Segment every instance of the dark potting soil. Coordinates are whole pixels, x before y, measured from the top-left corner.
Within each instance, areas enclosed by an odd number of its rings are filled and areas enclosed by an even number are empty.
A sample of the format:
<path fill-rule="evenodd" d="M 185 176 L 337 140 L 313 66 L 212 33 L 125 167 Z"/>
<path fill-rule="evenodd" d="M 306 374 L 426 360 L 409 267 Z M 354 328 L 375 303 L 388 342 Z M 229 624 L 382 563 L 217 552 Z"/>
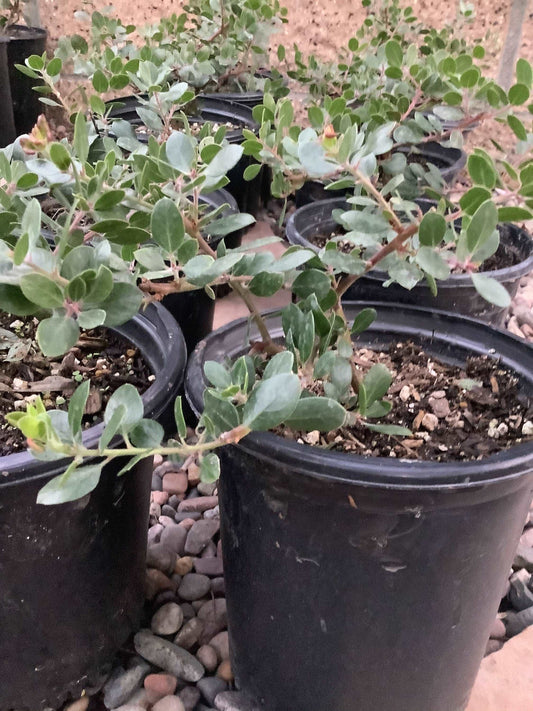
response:
<path fill-rule="evenodd" d="M 464 461 L 480 459 L 531 438 L 533 411 L 533 400 L 521 391 L 516 377 L 489 357 L 478 356 L 468 359 L 465 367 L 446 364 L 425 352 L 421 346 L 411 343 L 396 343 L 385 352 L 362 348 L 354 357 L 356 368 L 362 377 L 374 363 L 383 363 L 393 373 L 393 382 L 386 398 L 393 402 L 392 411 L 378 423 L 401 425 L 411 430 L 412 436 L 404 437 L 384 435 L 370 430 L 361 422 L 328 434 L 294 432 L 286 428 L 278 428 L 277 433 L 287 438 L 336 450 L 369 456 L 392 457 L 433 461 Z"/>
<path fill-rule="evenodd" d="M 26 449 L 25 439 L 21 432 L 8 425 L 4 419 L 4 415 L 20 408 L 25 409 L 27 402 L 37 395 L 41 396 L 47 409 L 68 409 L 68 399 L 83 380 L 91 379 L 92 384 L 85 412 L 84 424 L 87 428 L 102 419 L 106 404 L 113 392 L 120 386 L 126 383 L 133 384 L 141 394 L 148 388 L 155 377 L 136 346 L 109 329 L 101 327 L 82 333 L 78 342 L 65 356 L 47 360 L 40 352 L 34 341 L 38 322 L 32 317 L 19 318 L 0 312 L 0 328 L 19 338 L 11 350 L 4 347 L 11 340 L 8 334 L 0 330 L 0 456 L 4 456 Z M 7 361 L 8 354 L 18 359 Z"/>

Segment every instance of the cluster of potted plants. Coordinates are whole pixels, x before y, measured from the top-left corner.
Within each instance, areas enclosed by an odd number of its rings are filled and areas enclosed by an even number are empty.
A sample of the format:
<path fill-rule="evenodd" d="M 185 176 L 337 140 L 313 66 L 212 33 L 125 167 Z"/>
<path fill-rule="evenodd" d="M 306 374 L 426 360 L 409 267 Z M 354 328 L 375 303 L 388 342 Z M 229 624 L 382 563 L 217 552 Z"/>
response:
<path fill-rule="evenodd" d="M 18 135 L 31 129 L 40 111 L 40 104 L 37 93 L 32 91 L 33 82 L 16 70 L 15 65 L 23 62 L 26 57 L 37 53 L 41 54 L 45 51 L 47 34 L 44 29 L 32 26 L 31 15 L 26 13 L 28 0 L 1 0 L 0 8 L 0 95 L 2 108 L 0 112 L 0 147 L 9 144 Z M 19 24 L 22 18 L 26 24 Z"/>
<path fill-rule="evenodd" d="M 94 16 L 92 46 L 72 37 L 69 46 L 90 66 L 91 95 L 80 85 L 75 106 L 59 90 L 62 57 L 29 56 L 21 68 L 48 88 L 47 102 L 62 106 L 72 118 L 72 139 L 55 140 L 45 119 L 0 153 L 0 342 L 9 376 L 0 382 L 3 405 L 1 528 L 10 532 L 2 548 L 2 597 L 9 602 L 0 622 L 7 639 L 30 639 L 22 655 L 4 654 L 0 708 L 44 707 L 86 687 L 139 621 L 151 457 L 156 453 L 199 463 L 204 481 L 219 481 L 223 549 L 234 673 L 238 684 L 270 711 L 320 709 L 446 710 L 465 708 L 531 497 L 533 482 L 532 352 L 529 345 L 486 323 L 459 315 L 463 285 L 470 312 L 496 322 L 519 278 L 533 267 L 530 236 L 515 226 L 533 217 L 533 164 L 528 154 L 514 162 L 478 148 L 467 157 L 464 188 L 450 187 L 430 158 L 408 162 L 435 138 L 458 144 L 461 129 L 492 115 L 512 128 L 522 151 L 532 145 L 528 109 L 533 76 L 529 63 L 519 60 L 516 82 L 507 93 L 486 77 L 463 45 L 428 43 L 430 57 L 422 67 L 418 48 L 381 28 L 369 43 L 377 62 L 355 41 L 335 97 L 325 92 L 308 111 L 308 127 L 295 120 L 291 100 L 265 93 L 248 124 L 205 120 L 195 89 L 221 88 L 230 76 L 247 89 L 259 66 L 248 63 L 264 22 L 285 17 L 277 2 L 245 2 L 245 11 L 222 2 L 194 5 L 146 32 L 141 48 L 129 41 L 132 28 Z M 342 191 L 336 200 L 311 202 L 292 215 L 286 232 L 293 243 L 279 260 L 261 249 L 276 237 L 240 244 L 241 232 L 253 222 L 224 191 L 257 178 L 263 165 L 271 171 L 271 193 L 286 199 L 314 180 L 322 189 Z M 228 285 L 246 303 L 250 316 L 208 335 L 217 288 Z M 260 314 L 254 299 L 283 289 L 294 298 L 280 313 Z M 135 87 L 135 120 L 107 98 L 128 86 Z M 188 432 L 180 392 L 184 380 L 188 404 L 199 419 L 194 438 Z M 454 298 L 433 304 L 449 283 Z M 471 305 L 474 290 L 492 309 Z M 511 275 L 498 267 L 512 254 Z M 353 83 L 363 76 L 364 93 Z M 415 659 L 407 675 L 404 660 Z M 452 129 L 440 119 L 459 121 Z"/>

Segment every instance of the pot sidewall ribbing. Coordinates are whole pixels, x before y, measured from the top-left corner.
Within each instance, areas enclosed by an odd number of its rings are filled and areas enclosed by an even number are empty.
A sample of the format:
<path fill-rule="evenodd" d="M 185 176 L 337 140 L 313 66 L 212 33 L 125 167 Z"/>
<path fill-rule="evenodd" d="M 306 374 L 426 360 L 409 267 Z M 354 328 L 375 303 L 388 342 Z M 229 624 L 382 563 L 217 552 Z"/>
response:
<path fill-rule="evenodd" d="M 437 296 L 433 295 L 426 281 L 421 281 L 411 290 L 406 289 L 396 283 L 384 288 L 383 284 L 388 278 L 385 272 L 375 271 L 357 280 L 344 295 L 343 301 L 368 300 L 381 300 L 412 305 L 420 305 L 475 317 L 496 326 L 502 326 L 509 309 L 499 307 L 489 303 L 477 292 L 468 274 L 453 274 L 446 280 L 437 282 Z M 331 234 L 338 226 L 332 216 L 332 211 L 336 209 L 349 209 L 350 205 L 341 197 L 313 202 L 299 209 L 291 215 L 287 224 L 286 235 L 289 242 L 317 250 L 316 246 L 309 240 L 316 234 Z M 504 285 L 512 298 L 516 295 L 521 279 L 533 270 L 533 240 L 528 233 L 511 224 L 507 224 L 500 227 L 502 242 L 508 245 L 518 255 L 520 262 L 515 265 L 485 273 Z M 419 200 L 420 207 L 425 213 L 432 205 L 430 200 Z"/>
<path fill-rule="evenodd" d="M 7 52 L 8 42 L 6 38 L 0 37 L 0 148 L 7 146 L 15 140 L 16 136 L 12 99 L 10 87 L 9 74 L 8 56 Z"/>
<path fill-rule="evenodd" d="M 31 88 L 40 83 L 16 70 L 15 64 L 25 65 L 25 59 L 32 55 L 41 55 L 46 51 L 47 31 L 41 28 L 13 25 L 8 47 L 9 75 L 15 124 L 17 136 L 31 131 L 39 115 L 44 112 L 44 105 L 39 100 L 39 94 Z"/>
<path fill-rule="evenodd" d="M 375 459 L 324 452 L 265 433 L 251 435 L 237 446 L 222 450 L 222 473 L 219 490 L 227 601 L 234 670 L 238 683 L 270 711 L 354 711 L 462 711 L 466 705 L 501 597 L 533 489 L 533 447 L 527 443 L 481 462 L 438 464 Z M 391 338 L 421 338 L 430 352 L 456 363 L 468 352 L 487 353 L 492 349 L 521 376 L 528 390 L 533 393 L 533 352 L 526 344 L 474 320 L 388 304 L 375 304 L 379 317 L 369 331 L 368 342 L 383 346 Z M 194 407 L 201 406 L 201 365 L 204 359 L 224 359 L 242 350 L 245 324 L 237 322 L 212 334 L 197 350 L 189 363 L 186 388 Z M 365 304 L 347 307 L 349 317 Z M 279 319 L 274 318 L 275 332 L 279 334 Z"/>
<path fill-rule="evenodd" d="M 118 460 L 104 468 L 100 482 L 95 490 L 81 500 L 57 506 L 44 506 L 35 504 L 38 491 L 48 480 L 64 471 L 64 462 L 38 462 L 25 452 L 0 458 L 0 469 L 4 475 L 0 484 L 0 665 L 0 711 L 38 711 L 47 707 L 58 708 L 68 694 L 79 695 L 85 688 L 95 684 L 120 647 L 139 624 L 144 595 L 146 538 L 152 466 L 151 460 L 144 460 L 119 479 L 116 475 L 125 462 Z M 174 397 L 182 382 L 186 360 L 185 345 L 179 329 L 164 307 L 152 305 L 144 313 L 117 330 L 138 346 L 156 375 L 156 380 L 143 396 L 146 416 L 156 418 L 169 427 Z M 93 446 L 102 430 L 102 424 L 85 432 L 84 440 Z"/>

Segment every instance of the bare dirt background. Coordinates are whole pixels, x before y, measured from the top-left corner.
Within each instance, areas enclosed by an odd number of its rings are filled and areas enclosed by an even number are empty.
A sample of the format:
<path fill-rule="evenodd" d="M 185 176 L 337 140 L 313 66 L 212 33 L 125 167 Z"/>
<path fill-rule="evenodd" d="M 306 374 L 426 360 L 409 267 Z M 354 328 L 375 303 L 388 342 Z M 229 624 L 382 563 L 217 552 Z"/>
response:
<path fill-rule="evenodd" d="M 331 59 L 335 56 L 337 49 L 347 42 L 367 14 L 359 0 L 285 0 L 284 5 L 289 9 L 289 23 L 274 39 L 274 47 L 280 42 L 289 47 L 295 41 L 304 52 L 314 53 L 324 59 Z M 473 0 L 476 10 L 476 19 L 466 27 L 465 32 L 469 39 L 482 41 L 490 58 L 490 67 L 497 72 L 497 62 L 505 34 L 511 0 Z M 41 23 L 49 30 L 52 45 L 62 36 L 76 32 L 85 33 L 88 26 L 75 19 L 74 12 L 81 10 L 102 10 L 112 3 L 105 0 L 40 0 Z M 182 3 L 178 0 L 114 0 L 113 5 L 118 16 L 125 22 L 140 25 L 156 21 L 161 17 L 179 11 Z M 440 27 L 447 23 L 454 23 L 457 14 L 458 0 L 405 0 L 405 5 L 410 4 L 419 18 L 429 25 Z M 533 3 L 530 2 L 529 14 L 524 27 L 521 55 L 531 61 L 533 57 Z"/>

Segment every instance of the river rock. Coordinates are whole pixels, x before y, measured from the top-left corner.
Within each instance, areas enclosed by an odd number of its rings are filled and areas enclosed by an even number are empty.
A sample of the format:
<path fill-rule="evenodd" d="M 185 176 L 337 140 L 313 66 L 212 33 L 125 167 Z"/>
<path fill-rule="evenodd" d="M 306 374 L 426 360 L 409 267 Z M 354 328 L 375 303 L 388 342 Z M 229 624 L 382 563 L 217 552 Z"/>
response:
<path fill-rule="evenodd" d="M 192 498 L 188 498 L 180 503 L 178 507 L 178 513 L 187 512 L 196 512 L 201 513 L 218 505 L 218 496 L 199 496 Z"/>
<path fill-rule="evenodd" d="M 86 711 L 88 707 L 89 703 L 89 696 L 83 696 L 65 707 L 64 711 Z"/>
<path fill-rule="evenodd" d="M 203 622 L 196 617 L 194 617 L 186 622 L 176 636 L 174 640 L 175 644 L 187 650 L 188 650 L 196 644 L 204 628 Z"/>
<path fill-rule="evenodd" d="M 229 636 L 227 630 L 219 633 L 214 637 L 210 641 L 210 646 L 214 648 L 217 654 L 218 661 L 221 662 L 229 658 Z M 505 635 L 505 628 L 504 633 Z"/>
<path fill-rule="evenodd" d="M 532 577 L 525 569 L 521 569 L 512 575 L 510 582 L 511 586 L 509 594 L 509 598 L 513 606 L 516 610 L 521 611 L 533 606 L 533 591 L 530 589 Z"/>
<path fill-rule="evenodd" d="M 171 695 L 173 696 L 167 696 L 161 699 L 156 703 L 152 707 L 152 711 L 185 711 L 183 703 L 179 697 Z"/>
<path fill-rule="evenodd" d="M 215 699 L 215 708 L 221 711 L 260 711 L 259 706 L 245 693 L 237 691 L 224 691 L 226 692 L 219 693 Z"/>
<path fill-rule="evenodd" d="M 175 634 L 180 628 L 183 622 L 183 613 L 179 605 L 174 602 L 168 602 L 158 609 L 151 619 L 151 629 L 155 634 L 162 635 L 168 635 Z"/>
<path fill-rule="evenodd" d="M 209 578 L 207 576 L 194 573 L 189 573 L 183 577 L 182 581 L 178 589 L 178 595 L 183 599 L 190 602 L 203 598 L 209 591 L 211 586 Z"/>
<path fill-rule="evenodd" d="M 181 527 L 174 522 L 173 525 L 168 526 L 161 532 L 160 541 L 161 545 L 165 546 L 179 556 L 183 555 L 187 535 L 187 531 L 182 527 Z"/>
<path fill-rule="evenodd" d="M 185 711 L 194 711 L 200 699 L 201 695 L 199 689 L 195 686 L 187 686 L 179 692 L 179 697 L 184 705 Z"/>
<path fill-rule="evenodd" d="M 519 543 L 515 557 L 513 563 L 513 567 L 518 568 L 526 568 L 527 572 L 533 573 L 533 548 L 526 546 L 521 543 Z"/>
<path fill-rule="evenodd" d="M 188 556 L 185 556 L 180 558 L 176 561 L 175 568 L 176 573 L 181 574 L 179 575 L 185 576 L 192 571 L 194 563 L 192 558 Z"/>
<path fill-rule="evenodd" d="M 149 674 L 144 680 L 144 687 L 148 695 L 150 702 L 153 703 L 166 696 L 174 694 L 177 686 L 177 679 L 173 675 L 162 673 L 157 674 Z"/>
<path fill-rule="evenodd" d="M 204 699 L 206 700 L 208 704 L 213 705 L 217 695 L 227 690 L 227 684 L 222 679 L 215 677 L 203 677 L 197 685 Z"/>
<path fill-rule="evenodd" d="M 220 678 L 229 683 L 233 682 L 234 678 L 230 660 L 226 659 L 226 660 L 222 661 L 217 669 L 216 676 Z"/>
<path fill-rule="evenodd" d="M 203 667 L 197 659 L 187 651 L 173 643 L 156 636 L 147 630 L 142 630 L 134 636 L 134 645 L 138 654 L 148 661 L 184 681 L 196 682 L 204 675 L 205 671 Z"/>
<path fill-rule="evenodd" d="M 194 558 L 194 567 L 197 573 L 213 577 L 218 577 L 223 575 L 223 563 L 222 558 L 216 557 Z"/>
<path fill-rule="evenodd" d="M 220 525 L 219 521 L 215 519 L 207 520 L 203 519 L 194 523 L 187 536 L 185 547 L 185 551 L 188 555 L 195 556 L 199 555 L 204 549 L 213 536 L 218 532 Z"/>
<path fill-rule="evenodd" d="M 163 491 L 167 492 L 171 495 L 178 495 L 183 494 L 187 491 L 188 485 L 187 475 L 183 472 L 174 473 L 174 472 L 165 474 L 162 480 Z"/>
<path fill-rule="evenodd" d="M 129 700 L 134 691 L 139 688 L 144 678 L 150 672 L 150 665 L 141 659 L 134 659 L 128 669 L 119 668 L 114 671 L 103 687 L 104 701 L 105 706 L 109 709 L 114 709 L 125 703 Z"/>
<path fill-rule="evenodd" d="M 214 672 L 218 665 L 218 659 L 216 650 L 212 646 L 208 645 L 201 645 L 196 654 L 196 657 L 208 672 Z"/>
<path fill-rule="evenodd" d="M 200 644 L 207 644 L 218 633 L 224 630 L 227 625 L 227 621 L 226 602 L 225 598 L 215 598 L 217 599 L 206 601 L 198 611 L 198 618 L 204 623 L 204 628 L 199 639 Z"/>
<path fill-rule="evenodd" d="M 174 572 L 174 568 L 176 561 L 176 553 L 166 546 L 161 543 L 155 543 L 148 546 L 147 551 L 147 558 L 146 563 L 147 567 L 157 569 L 166 574 L 170 574 Z"/>

